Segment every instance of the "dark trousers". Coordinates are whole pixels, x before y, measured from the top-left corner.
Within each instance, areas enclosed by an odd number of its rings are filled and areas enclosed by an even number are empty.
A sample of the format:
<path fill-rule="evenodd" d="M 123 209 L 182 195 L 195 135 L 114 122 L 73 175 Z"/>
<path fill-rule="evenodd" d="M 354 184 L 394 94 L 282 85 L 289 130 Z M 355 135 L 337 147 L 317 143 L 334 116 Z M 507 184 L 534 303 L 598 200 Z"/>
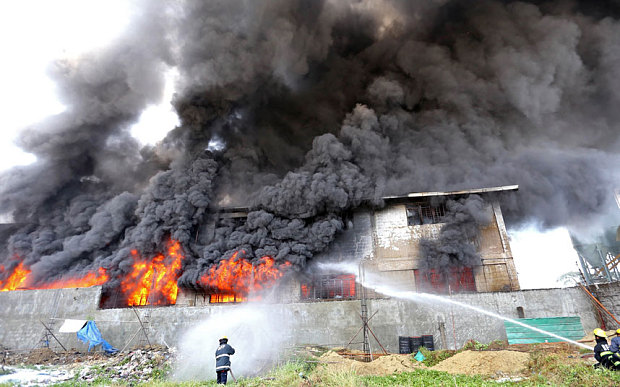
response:
<path fill-rule="evenodd" d="M 227 384 L 227 374 L 228 370 L 226 369 L 224 370 L 216 371 L 217 375 L 217 384 Z"/>

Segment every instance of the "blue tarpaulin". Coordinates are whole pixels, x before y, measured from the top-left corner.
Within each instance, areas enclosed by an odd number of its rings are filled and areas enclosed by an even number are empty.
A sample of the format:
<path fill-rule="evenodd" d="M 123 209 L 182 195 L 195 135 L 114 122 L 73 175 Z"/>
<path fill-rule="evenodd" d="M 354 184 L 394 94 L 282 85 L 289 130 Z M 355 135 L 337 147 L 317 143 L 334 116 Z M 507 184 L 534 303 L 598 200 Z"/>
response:
<path fill-rule="evenodd" d="M 97 345 L 101 344 L 103 350 L 108 354 L 112 354 L 118 352 L 118 349 L 113 347 L 106 341 L 102 338 L 101 334 L 94 321 L 88 321 L 77 333 L 77 338 L 83 342 L 89 344 L 88 351 L 90 352 L 92 348 L 97 346 Z"/>

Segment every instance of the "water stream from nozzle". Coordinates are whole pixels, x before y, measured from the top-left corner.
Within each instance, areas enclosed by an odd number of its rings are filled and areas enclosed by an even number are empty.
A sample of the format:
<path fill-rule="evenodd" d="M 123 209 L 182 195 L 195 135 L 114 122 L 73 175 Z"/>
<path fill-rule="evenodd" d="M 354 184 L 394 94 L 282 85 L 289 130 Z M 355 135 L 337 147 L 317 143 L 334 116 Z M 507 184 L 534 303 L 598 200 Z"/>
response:
<path fill-rule="evenodd" d="M 511 318 L 506 317 L 490 311 L 481 308 L 448 298 L 433 294 L 412 292 L 413 291 L 398 291 L 384 287 L 378 286 L 376 287 L 370 287 L 378 292 L 392 297 L 414 301 L 425 301 L 430 304 L 437 302 L 449 304 L 475 311 L 488 316 L 506 321 L 522 326 L 533 331 L 539 332 L 586 349 L 593 350 L 593 348 L 584 344 L 558 335 L 532 326 Z M 367 283 L 362 285 L 369 287 Z"/>
<path fill-rule="evenodd" d="M 434 294 L 414 292 L 412 291 L 401 291 L 385 286 L 377 285 L 365 278 L 361 283 L 364 287 L 375 290 L 377 292 L 392 297 L 412 301 L 417 301 L 432 305 L 438 302 L 448 304 L 467 309 L 495 318 L 510 322 L 528 329 L 551 336 L 560 340 L 589 350 L 593 350 L 593 348 L 584 344 L 532 326 L 511 318 L 506 317 L 490 311 L 468 304 L 445 297 Z M 330 269 L 330 268 L 347 271 L 348 273 L 355 274 L 360 281 L 356 264 L 347 264 L 337 263 L 335 264 L 320 264 L 322 268 Z"/>

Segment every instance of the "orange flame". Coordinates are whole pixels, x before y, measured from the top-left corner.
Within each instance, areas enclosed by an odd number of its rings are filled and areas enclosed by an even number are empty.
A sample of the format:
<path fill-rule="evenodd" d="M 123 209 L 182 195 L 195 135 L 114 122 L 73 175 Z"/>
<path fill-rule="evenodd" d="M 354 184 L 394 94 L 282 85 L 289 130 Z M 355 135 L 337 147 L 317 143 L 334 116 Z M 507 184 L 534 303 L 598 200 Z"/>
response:
<path fill-rule="evenodd" d="M 29 268 L 25 268 L 23 262 L 20 262 L 16 268 L 14 269 L 12 273 L 4 282 L 0 281 L 0 291 L 9 291 L 17 289 L 27 278 L 30 272 Z M 4 267 L 0 265 L 0 273 L 4 271 Z"/>
<path fill-rule="evenodd" d="M 177 282 L 180 272 L 183 256 L 179 242 L 173 240 L 169 243 L 167 255 L 159 254 L 149 261 L 141 258 L 137 250 L 132 250 L 131 254 L 134 260 L 133 269 L 121 282 L 121 288 L 123 292 L 127 297 L 127 305 L 131 306 L 142 305 L 168 305 L 175 304 L 178 290 Z"/>
<path fill-rule="evenodd" d="M 198 283 L 202 286 L 210 289 L 213 293 L 210 297 L 210 302 L 214 303 L 233 302 L 240 302 L 247 301 L 247 297 L 249 293 L 261 290 L 272 286 L 278 278 L 282 277 L 283 273 L 282 269 L 291 266 L 289 262 L 276 266 L 274 259 L 270 257 L 264 257 L 255 265 L 246 260 L 241 258 L 237 258 L 238 252 L 235 252 L 231 258 L 220 261 L 217 267 L 211 267 L 206 274 L 202 276 Z"/>
<path fill-rule="evenodd" d="M 97 273 L 92 272 L 88 273 L 83 277 L 76 277 L 64 278 L 53 282 L 34 285 L 32 283 L 31 270 L 25 266 L 23 262 L 20 262 L 5 282 L 0 281 L 0 291 L 7 291 L 19 289 L 50 289 L 88 287 L 105 283 L 109 279 L 104 268 L 99 268 Z M 0 265 L 0 273 L 4 272 L 4 267 Z"/>
<path fill-rule="evenodd" d="M 84 277 L 80 278 L 71 278 L 63 279 L 50 283 L 37 286 L 38 289 L 48 289 L 71 288 L 80 288 L 93 286 L 97 285 L 101 285 L 106 282 L 109 278 L 107 274 L 105 269 L 100 267 L 97 272 L 98 273 L 92 272 L 87 273 Z"/>

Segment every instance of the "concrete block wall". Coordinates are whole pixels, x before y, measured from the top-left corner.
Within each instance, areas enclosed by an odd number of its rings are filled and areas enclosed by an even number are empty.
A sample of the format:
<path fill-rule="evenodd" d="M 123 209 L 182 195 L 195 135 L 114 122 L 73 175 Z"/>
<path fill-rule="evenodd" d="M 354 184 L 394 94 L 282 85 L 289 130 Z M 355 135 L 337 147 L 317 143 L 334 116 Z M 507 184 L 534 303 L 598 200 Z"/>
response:
<path fill-rule="evenodd" d="M 31 349 L 39 346 L 45 330 L 38 320 L 48 322 L 52 318 L 94 319 L 104 338 L 120 350 L 136 335 L 132 345 L 147 344 L 142 334 L 136 334 L 140 326 L 134 310 L 129 308 L 97 310 L 101 287 L 82 289 L 36 290 L 5 292 L 0 293 L 0 305 L 4 305 L 0 317 L 0 344 L 13 349 Z M 486 343 L 493 340 L 506 338 L 503 321 L 466 309 L 435 302 L 410 301 L 395 299 L 372 299 L 368 301 L 369 314 L 377 313 L 368 324 L 389 352 L 398 352 L 398 336 L 434 335 L 437 349 L 460 347 L 470 338 Z M 279 315 L 294 328 L 281 334 L 289 337 L 290 344 L 313 344 L 342 346 L 349 342 L 362 325 L 359 316 L 360 300 L 319 302 L 267 304 L 258 305 L 269 313 Z M 584 292 L 576 288 L 457 294 L 452 299 L 517 319 L 517 307 L 522 307 L 527 318 L 540 317 L 579 316 L 586 331 L 594 329 L 598 324 L 592 305 Z M 175 347 L 182 334 L 211 316 L 243 307 L 243 304 L 223 305 L 148 307 L 135 309 L 147 326 L 151 342 Z M 86 350 L 86 345 L 78 342 L 74 334 L 58 334 L 61 319 L 53 330 L 66 347 Z M 376 343 L 370 342 L 373 349 L 378 350 Z M 444 334 L 439 330 L 443 324 Z"/>
<path fill-rule="evenodd" d="M 590 291 L 603 305 L 610 312 L 614 315 L 616 319 L 620 320 L 620 282 L 614 282 L 602 284 L 592 285 L 588 287 Z M 616 329 L 620 328 L 620 325 L 604 312 L 600 312 L 607 329 Z"/>
<path fill-rule="evenodd" d="M 47 290 L 32 290 L 0 292 L 0 345 L 16 349 L 32 349 L 40 346 L 40 342 L 46 331 L 41 321 L 53 330 L 54 334 L 58 335 L 58 330 L 65 318 L 72 319 L 97 319 L 101 287 L 92 287 L 90 288 L 55 289 Z M 68 348 L 80 346 L 74 334 L 60 339 Z M 55 345 L 54 339 L 50 337 L 50 344 Z"/>
<path fill-rule="evenodd" d="M 375 247 L 373 258 L 374 270 L 382 273 L 386 279 L 409 285 L 409 290 L 416 290 L 415 282 L 410 279 L 414 275 L 408 272 L 419 267 L 419 240 L 423 238 L 428 239 L 434 239 L 438 237 L 443 224 L 430 224 L 409 226 L 407 222 L 406 205 L 399 203 L 391 203 L 383 209 L 374 212 L 375 224 L 373 230 L 373 236 Z M 477 242 L 483 265 L 474 268 L 474 273 L 477 291 L 486 292 L 520 290 L 517 274 L 508 241 L 508 237 L 500 207 L 498 201 L 492 201 L 487 208 L 491 220 L 489 224 L 481 228 L 480 236 Z"/>

